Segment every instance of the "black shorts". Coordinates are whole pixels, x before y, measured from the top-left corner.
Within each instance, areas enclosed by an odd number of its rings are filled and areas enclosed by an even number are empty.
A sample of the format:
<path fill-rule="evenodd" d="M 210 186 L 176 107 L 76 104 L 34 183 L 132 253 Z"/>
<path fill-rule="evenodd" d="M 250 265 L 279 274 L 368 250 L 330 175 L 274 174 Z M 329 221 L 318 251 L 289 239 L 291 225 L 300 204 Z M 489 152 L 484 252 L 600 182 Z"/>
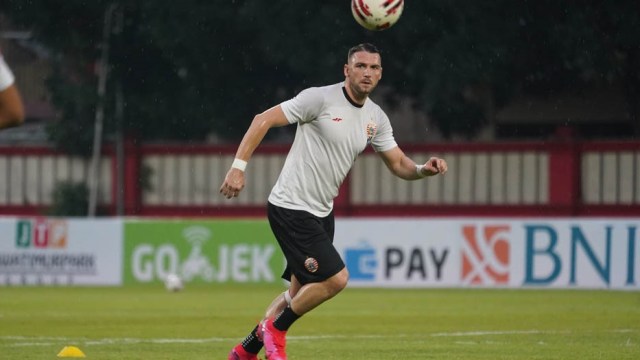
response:
<path fill-rule="evenodd" d="M 291 280 L 291 274 L 295 275 L 296 279 L 303 285 L 309 283 L 324 281 L 341 271 L 345 266 L 341 257 L 333 245 L 335 222 L 333 212 L 322 219 L 306 211 L 285 209 L 268 203 L 268 217 L 271 228 L 282 250 L 287 261 L 287 266 L 282 276 L 285 280 Z"/>

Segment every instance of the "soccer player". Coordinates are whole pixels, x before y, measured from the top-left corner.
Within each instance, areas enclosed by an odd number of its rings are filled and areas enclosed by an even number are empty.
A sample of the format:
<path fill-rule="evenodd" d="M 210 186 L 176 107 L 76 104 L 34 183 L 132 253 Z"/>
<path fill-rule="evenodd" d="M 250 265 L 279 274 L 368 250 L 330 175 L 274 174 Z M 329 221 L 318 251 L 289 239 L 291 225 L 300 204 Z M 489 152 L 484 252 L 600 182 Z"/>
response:
<path fill-rule="evenodd" d="M 264 318 L 243 341 L 231 350 L 228 359 L 257 359 L 257 354 L 264 345 L 267 359 L 276 360 L 286 359 L 285 347 L 287 330 L 298 318 L 333 297 L 347 286 L 348 271 L 333 244 L 334 230 L 333 199 L 337 196 L 339 188 L 360 153 L 370 144 L 379 155 L 393 174 L 405 180 L 414 180 L 445 173 L 448 166 L 443 159 L 433 157 L 423 164 L 417 164 L 403 153 L 395 142 L 389 119 L 382 109 L 369 98 L 382 76 L 381 55 L 376 47 L 367 43 L 350 48 L 344 70 L 345 82 L 322 87 L 307 88 L 293 98 L 256 115 L 238 147 L 234 160 L 219 191 L 228 199 L 236 197 L 245 185 L 245 168 L 252 154 L 270 128 L 297 123 L 297 129 L 294 141 L 279 177 L 268 198 L 268 217 L 270 225 L 287 261 L 287 266 L 282 278 L 290 281 L 289 289 L 276 297 L 268 307 Z"/>
<path fill-rule="evenodd" d="M 18 126 L 24 122 L 24 109 L 20 95 L 14 83 L 15 78 L 12 72 L 6 63 L 1 53 L 0 54 L 0 129 L 3 129 Z"/>

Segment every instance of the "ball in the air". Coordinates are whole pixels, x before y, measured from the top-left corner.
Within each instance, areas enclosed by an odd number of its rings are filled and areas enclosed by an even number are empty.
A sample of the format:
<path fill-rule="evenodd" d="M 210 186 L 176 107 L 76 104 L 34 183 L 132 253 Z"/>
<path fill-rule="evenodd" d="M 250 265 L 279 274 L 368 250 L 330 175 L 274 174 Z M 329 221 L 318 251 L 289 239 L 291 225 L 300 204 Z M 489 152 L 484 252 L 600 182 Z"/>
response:
<path fill-rule="evenodd" d="M 387 29 L 395 24 L 399 19 L 402 13 L 404 5 L 404 0 L 351 0 L 351 7 L 352 13 L 355 19 L 360 25 L 369 30 L 378 31 Z"/>

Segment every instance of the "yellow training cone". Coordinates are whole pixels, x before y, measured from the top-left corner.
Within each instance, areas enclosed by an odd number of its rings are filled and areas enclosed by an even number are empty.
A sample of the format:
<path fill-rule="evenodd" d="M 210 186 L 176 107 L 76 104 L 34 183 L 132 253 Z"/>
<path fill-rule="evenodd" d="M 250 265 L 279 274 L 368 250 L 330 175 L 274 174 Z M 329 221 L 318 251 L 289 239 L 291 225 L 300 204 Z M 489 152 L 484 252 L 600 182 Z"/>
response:
<path fill-rule="evenodd" d="M 77 347 L 73 346 L 66 346 L 56 355 L 59 357 L 72 357 L 77 358 L 82 357 L 82 358 L 86 357 L 84 353 Z"/>

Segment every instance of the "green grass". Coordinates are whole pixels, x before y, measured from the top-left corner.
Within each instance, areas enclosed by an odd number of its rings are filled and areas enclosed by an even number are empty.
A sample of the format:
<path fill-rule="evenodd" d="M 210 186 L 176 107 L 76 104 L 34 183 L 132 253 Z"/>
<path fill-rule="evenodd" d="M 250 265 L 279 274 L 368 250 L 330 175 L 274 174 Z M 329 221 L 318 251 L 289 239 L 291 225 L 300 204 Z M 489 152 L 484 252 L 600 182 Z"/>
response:
<path fill-rule="evenodd" d="M 424 290 L 358 289 L 349 288 L 332 300 L 303 317 L 289 331 L 288 352 L 290 359 L 368 359 L 640 359 L 640 292 L 539 290 L 480 290 L 428 289 Z M 56 354 L 66 345 L 79 346 L 90 359 L 225 359 L 230 348 L 244 337 L 260 317 L 264 308 L 281 289 L 270 286 L 242 286 L 216 285 L 186 288 L 182 293 L 168 293 L 158 287 L 97 288 L 0 287 L 0 359 L 57 359 Z"/>

